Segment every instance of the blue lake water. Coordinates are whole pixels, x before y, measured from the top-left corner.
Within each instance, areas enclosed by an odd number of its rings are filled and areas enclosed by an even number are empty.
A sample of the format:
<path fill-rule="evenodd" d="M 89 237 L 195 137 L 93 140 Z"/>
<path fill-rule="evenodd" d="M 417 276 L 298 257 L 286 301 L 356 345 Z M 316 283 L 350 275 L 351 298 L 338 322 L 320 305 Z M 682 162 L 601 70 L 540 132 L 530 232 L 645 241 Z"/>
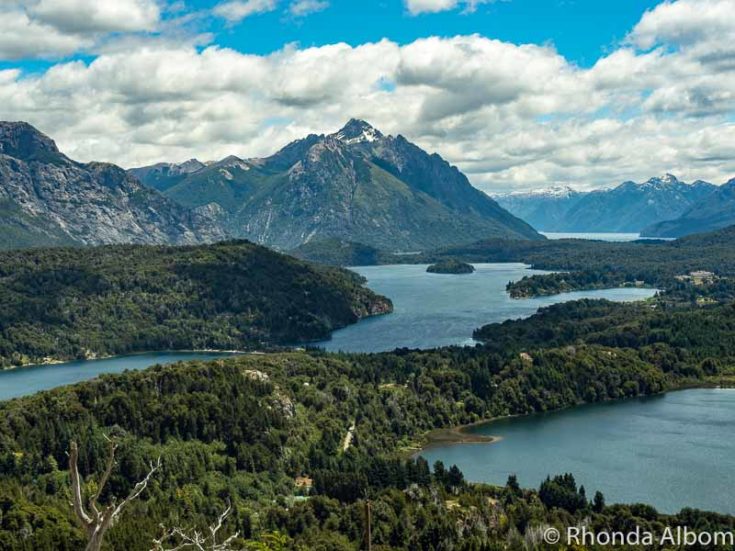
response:
<path fill-rule="evenodd" d="M 212 359 L 232 355 L 227 353 L 185 352 L 154 352 L 96 360 L 76 361 L 59 364 L 32 366 L 0 371 L 0 400 L 5 400 L 16 397 L 32 394 L 36 392 L 91 379 L 101 374 L 112 373 L 119 373 L 126 370 L 144 369 L 153 365 L 173 363 L 178 361 Z"/>
<path fill-rule="evenodd" d="M 578 239 L 602 241 L 617 242 L 629 242 L 639 240 L 648 240 L 653 238 L 641 237 L 640 233 L 622 233 L 600 232 L 587 232 L 583 233 L 579 232 L 539 232 L 549 239 L 553 240 L 566 239 Z M 655 238 L 655 239 L 667 241 L 673 240 L 669 238 Z"/>
<path fill-rule="evenodd" d="M 558 412 L 502 420 L 473 428 L 470 432 L 503 437 L 500 441 L 488 444 L 457 444 L 429 448 L 421 453 L 431 464 L 438 459 L 449 465 L 456 464 L 469 480 L 504 484 L 509 474 L 517 474 L 522 487 L 538 487 L 546 476 L 571 472 L 591 497 L 597 489 L 603 492 L 608 503 L 648 503 L 667 513 L 675 513 L 685 506 L 735 515 L 735 441 L 732 437 L 732 428 L 735 424 L 735 389 L 693 389 L 647 398 L 582 406 Z"/>
<path fill-rule="evenodd" d="M 332 339 L 316 345 L 331 351 L 370 352 L 387 351 L 402 347 L 423 349 L 449 345 L 473 345 L 472 332 L 485 324 L 530 316 L 540 308 L 561 302 L 589 298 L 603 298 L 616 301 L 640 300 L 653 296 L 656 292 L 650 289 L 630 288 L 576 292 L 553 296 L 528 299 L 512 299 L 505 290 L 508 282 L 520 280 L 525 276 L 548 273 L 531 269 L 521 263 L 501 263 L 497 264 L 475 264 L 476 271 L 472 274 L 461 275 L 431 274 L 426 272 L 427 265 L 394 265 L 351 268 L 367 278 L 369 288 L 394 300 L 394 313 L 384 316 L 367 319 L 333 333 Z"/>

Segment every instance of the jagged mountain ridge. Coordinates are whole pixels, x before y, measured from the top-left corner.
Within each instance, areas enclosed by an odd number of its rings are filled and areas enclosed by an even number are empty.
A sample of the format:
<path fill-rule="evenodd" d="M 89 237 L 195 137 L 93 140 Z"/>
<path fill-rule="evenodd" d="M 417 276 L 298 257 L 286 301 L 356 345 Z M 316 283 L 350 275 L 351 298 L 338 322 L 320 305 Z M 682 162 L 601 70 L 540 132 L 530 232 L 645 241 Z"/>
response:
<path fill-rule="evenodd" d="M 554 190 L 548 193 L 507 194 L 496 199 L 515 215 L 525 219 L 539 230 L 554 232 L 616 232 L 637 233 L 649 226 L 665 220 L 675 219 L 717 189 L 715 185 L 699 180 L 690 184 L 680 181 L 670 173 L 660 177 L 654 177 L 642 183 L 627 181 L 613 188 L 584 192 L 570 190 L 565 193 Z"/>
<path fill-rule="evenodd" d="M 180 164 L 170 163 L 159 163 L 146 167 L 129 170 L 129 173 L 148 186 L 162 192 L 184 179 L 189 174 L 193 173 L 206 167 L 206 164 L 196 159 L 191 159 Z"/>
<path fill-rule="evenodd" d="M 108 243 L 193 244 L 223 239 L 227 236 L 213 221 L 204 208 L 199 211 L 184 208 L 143 185 L 121 168 L 107 163 L 77 163 L 61 153 L 53 140 L 25 122 L 0 122 L 0 238 L 1 248 L 53 245 L 92 245 Z"/>
<path fill-rule="evenodd" d="M 354 119 L 336 133 L 325 135 L 311 135 L 289 144 L 272 156 L 260 159 L 242 159 L 230 157 L 203 167 L 175 182 L 152 182 L 145 176 L 143 182 L 163 190 L 167 196 L 188 207 L 210 206 L 222 210 L 221 221 L 231 234 L 289 251 L 307 242 L 325 239 L 344 239 L 387 250 L 419 250 L 491 237 L 542 239 L 529 225 L 510 214 L 485 194 L 473 187 L 462 173 L 436 154 L 430 155 L 400 136 L 386 136 L 366 122 Z"/>
<path fill-rule="evenodd" d="M 721 229 L 735 224 L 735 177 L 695 204 L 677 219 L 657 223 L 644 229 L 642 235 L 649 237 L 681 237 L 689 234 L 707 232 Z"/>

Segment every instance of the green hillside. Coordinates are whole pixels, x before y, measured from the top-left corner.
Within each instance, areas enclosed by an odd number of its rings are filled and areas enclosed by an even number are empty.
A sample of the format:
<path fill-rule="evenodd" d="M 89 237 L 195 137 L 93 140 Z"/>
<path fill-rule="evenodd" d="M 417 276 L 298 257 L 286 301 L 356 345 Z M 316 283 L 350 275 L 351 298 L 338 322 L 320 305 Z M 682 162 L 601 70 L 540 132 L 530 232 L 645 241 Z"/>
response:
<path fill-rule="evenodd" d="M 362 279 L 352 272 L 308 264 L 247 242 L 228 242 L 215 245 L 184 247 L 126 246 L 68 249 L 45 249 L 0 253 L 0 367 L 52 359 L 70 359 L 160 349 L 239 349 L 328 338 L 331 331 L 364 317 L 390 311 L 390 301 L 364 288 Z"/>

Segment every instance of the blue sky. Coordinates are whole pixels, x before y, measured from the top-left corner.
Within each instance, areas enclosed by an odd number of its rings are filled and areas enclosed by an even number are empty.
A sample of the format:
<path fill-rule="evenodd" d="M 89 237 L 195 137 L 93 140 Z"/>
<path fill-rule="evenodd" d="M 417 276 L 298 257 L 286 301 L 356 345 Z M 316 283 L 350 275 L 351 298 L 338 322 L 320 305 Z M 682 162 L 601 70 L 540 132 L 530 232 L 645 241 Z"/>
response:
<path fill-rule="evenodd" d="M 328 8 L 299 19 L 288 15 L 287 6 L 271 12 L 251 16 L 232 26 L 215 23 L 218 44 L 242 51 L 264 54 L 279 49 L 288 43 L 297 42 L 303 47 L 318 46 L 342 41 L 355 45 L 387 38 L 402 44 L 427 36 L 447 36 L 476 34 L 516 43 L 552 43 L 562 55 L 582 66 L 592 65 L 602 54 L 614 48 L 625 36 L 646 11 L 658 3 L 652 0 L 629 0 L 611 1 L 589 0 L 513 0 L 480 5 L 470 14 L 460 7 L 442 12 L 410 16 L 402 0 L 382 0 L 357 2 L 353 0 L 332 0 Z M 197 0 L 191 3 L 193 9 L 213 8 L 214 2 Z"/>
<path fill-rule="evenodd" d="M 176 2 L 161 12 L 162 21 L 173 21 L 188 17 L 192 19 L 185 26 L 191 31 L 211 34 L 211 40 L 218 45 L 247 53 L 269 54 L 289 44 L 297 44 L 303 48 L 344 42 L 354 46 L 387 38 L 399 44 L 406 44 L 426 36 L 450 36 L 475 34 L 515 43 L 551 44 L 569 60 L 583 67 L 590 67 L 603 55 L 615 49 L 645 12 L 657 4 L 656 0 L 624 0 L 618 1 L 580 0 L 509 0 L 477 5 L 470 13 L 461 6 L 441 12 L 412 15 L 403 0 L 383 0 L 358 2 L 354 0 L 331 0 L 323 9 L 301 16 L 290 15 L 288 2 L 283 1 L 272 10 L 251 15 L 237 22 L 229 22 L 212 14 L 212 10 L 221 2 L 210 0 L 190 0 L 184 3 Z M 90 53 L 76 52 L 71 55 L 24 56 L 14 60 L 0 60 L 1 68 L 19 67 L 29 72 L 44 70 L 60 58 L 90 60 Z"/>
<path fill-rule="evenodd" d="M 307 134 L 334 132 L 351 117 L 364 118 L 386 134 L 402 134 L 426 150 L 438 153 L 465 172 L 475 186 L 492 193 L 563 185 L 583 189 L 613 186 L 624 180 L 640 181 L 668 172 L 688 181 L 699 179 L 722 183 L 735 174 L 735 0 L 379 0 L 375 1 L 323 0 L 0 0 L 0 120 L 26 120 L 51 136 L 73 159 L 109 161 L 128 167 L 163 161 L 264 156 Z"/>

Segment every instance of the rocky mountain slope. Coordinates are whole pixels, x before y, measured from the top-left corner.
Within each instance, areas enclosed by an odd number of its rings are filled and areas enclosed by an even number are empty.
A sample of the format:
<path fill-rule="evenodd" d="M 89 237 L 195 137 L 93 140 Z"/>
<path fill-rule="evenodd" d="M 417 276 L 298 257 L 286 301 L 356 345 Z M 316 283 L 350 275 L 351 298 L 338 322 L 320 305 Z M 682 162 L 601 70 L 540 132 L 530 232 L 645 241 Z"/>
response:
<path fill-rule="evenodd" d="M 436 154 L 430 155 L 400 136 L 385 136 L 364 121 L 352 120 L 343 128 L 332 135 L 311 135 L 288 145 L 271 157 L 246 160 L 231 156 L 181 177 L 182 167 L 169 168 L 166 177 L 148 167 L 131 171 L 182 205 L 193 208 L 204 207 L 218 213 L 225 228 L 234 235 L 288 251 L 311 241 L 333 238 L 356 242 L 386 250 L 415 251 L 491 237 L 534 239 L 542 238 L 529 225 L 510 214 L 489 197 L 472 186 L 463 174 Z"/>
<path fill-rule="evenodd" d="M 735 177 L 700 201 L 696 203 L 677 219 L 661 222 L 645 228 L 642 233 L 644 236 L 657 237 L 680 237 L 691 234 L 721 229 L 735 224 Z"/>
<path fill-rule="evenodd" d="M 581 193 L 563 189 L 547 192 L 513 195 L 497 198 L 499 202 L 514 214 L 522 218 L 541 230 L 556 232 L 625 232 L 636 233 L 653 224 L 678 217 L 718 188 L 712 184 L 698 180 L 690 184 L 681 181 L 671 174 L 660 177 L 654 177 L 643 183 L 628 181 L 614 188 Z"/>
<path fill-rule="evenodd" d="M 492 196 L 501 206 L 516 216 L 522 219 L 539 231 L 555 231 L 564 224 L 565 215 L 587 194 L 565 186 L 526 192 L 516 192 Z"/>
<path fill-rule="evenodd" d="M 183 180 L 190 174 L 202 169 L 207 165 L 196 159 L 191 159 L 183 163 L 159 163 L 146 167 L 131 169 L 129 172 L 144 184 L 157 190 L 162 192 Z"/>
<path fill-rule="evenodd" d="M 71 244 L 140 243 L 192 244 L 223 239 L 227 235 L 213 220 L 206 209 L 192 210 L 181 206 L 143 185 L 121 168 L 111 164 L 94 162 L 85 164 L 73 161 L 60 152 L 53 141 L 25 122 L 0 122 L 0 248 Z"/>

